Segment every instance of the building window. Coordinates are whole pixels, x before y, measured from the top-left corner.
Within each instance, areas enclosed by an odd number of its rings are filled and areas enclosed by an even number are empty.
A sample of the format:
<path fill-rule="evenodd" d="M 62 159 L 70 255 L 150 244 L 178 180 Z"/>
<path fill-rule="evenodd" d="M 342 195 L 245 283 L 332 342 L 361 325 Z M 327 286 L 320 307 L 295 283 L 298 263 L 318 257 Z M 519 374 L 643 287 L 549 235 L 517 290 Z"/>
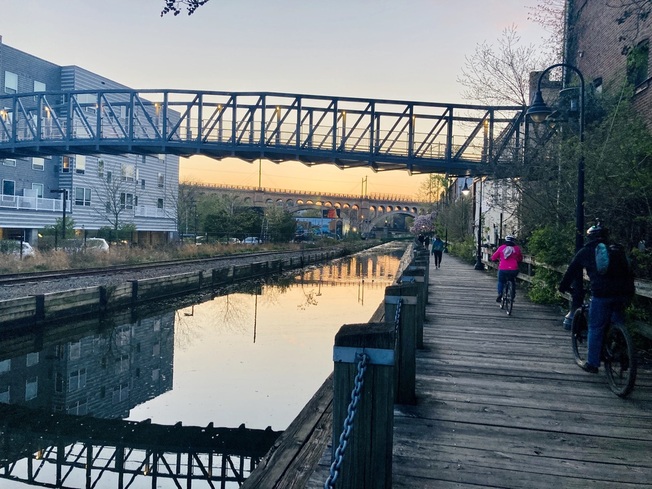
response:
<path fill-rule="evenodd" d="M 15 195 L 15 181 L 11 180 L 3 180 L 2 183 L 2 193 L 5 195 L 11 195 L 11 196 Z"/>
<path fill-rule="evenodd" d="M 158 186 L 159 188 L 163 188 L 164 186 L 164 177 L 163 173 L 158 173 L 157 182 L 158 182 Z"/>
<path fill-rule="evenodd" d="M 68 391 L 70 392 L 84 388 L 86 385 L 86 370 L 87 369 L 83 368 L 76 371 L 71 372 L 69 376 L 69 380 Z"/>
<path fill-rule="evenodd" d="M 72 403 L 68 405 L 67 410 L 67 414 L 72 415 L 85 415 L 88 413 L 87 406 L 87 400 L 80 400 Z"/>
<path fill-rule="evenodd" d="M 129 356 L 127 355 L 122 355 L 117 358 L 116 359 L 115 370 L 115 374 L 118 375 L 125 373 L 129 371 Z"/>
<path fill-rule="evenodd" d="M 76 173 L 80 174 L 84 174 L 85 173 L 86 165 L 86 157 L 82 155 L 77 155 L 75 158 L 75 169 Z"/>
<path fill-rule="evenodd" d="M 75 187 L 75 205 L 80 206 L 91 206 L 91 188 L 79 187 Z"/>
<path fill-rule="evenodd" d="M 26 366 L 29 367 L 38 364 L 39 360 L 39 353 L 37 352 L 31 352 L 33 353 L 28 353 L 26 356 Z"/>
<path fill-rule="evenodd" d="M 71 158 L 65 155 L 62 159 L 62 173 L 69 173 L 71 168 Z"/>
<path fill-rule="evenodd" d="M 43 198 L 44 190 L 44 184 L 36 183 L 32 183 L 32 190 L 36 192 L 36 197 L 39 198 Z"/>
<path fill-rule="evenodd" d="M 11 360 L 7 359 L 7 360 L 0 361 L 0 373 L 5 373 L 10 371 L 11 369 Z"/>
<path fill-rule="evenodd" d="M 135 165 L 131 163 L 123 163 L 121 168 L 122 172 L 122 180 L 125 181 L 129 182 L 133 182 L 135 178 Z"/>
<path fill-rule="evenodd" d="M 42 171 L 44 170 L 44 158 L 37 157 L 33 157 L 35 158 L 32 158 L 32 169 Z"/>
<path fill-rule="evenodd" d="M 120 200 L 121 208 L 124 209 L 133 209 L 133 198 L 134 198 L 133 194 L 125 193 L 121 193 L 120 196 Z"/>
<path fill-rule="evenodd" d="M 78 342 L 73 342 L 69 344 L 69 359 L 71 360 L 75 360 L 80 358 L 81 356 L 81 341 L 76 341 Z"/>
<path fill-rule="evenodd" d="M 16 165 L 16 160 L 14 159 L 3 159 L 3 166 L 10 166 L 15 167 Z"/>
<path fill-rule="evenodd" d="M 119 386 L 113 388 L 112 398 L 112 402 L 115 404 L 127 400 L 129 397 L 129 383 L 124 383 Z"/>
<path fill-rule="evenodd" d="M 42 82 L 34 80 L 33 85 L 33 91 L 36 92 L 45 92 L 46 90 L 46 84 Z"/>
<path fill-rule="evenodd" d="M 112 173 L 111 171 L 107 171 L 106 174 L 107 175 L 106 178 L 107 183 L 110 184 L 112 181 Z"/>
<path fill-rule="evenodd" d="M 104 176 L 104 161 L 101 159 L 99 159 L 97 163 L 98 163 L 98 176 L 99 178 L 103 178 Z"/>
<path fill-rule="evenodd" d="M 55 375 L 55 380 L 54 378 L 55 384 L 55 392 L 56 392 L 60 393 L 64 391 L 64 386 L 63 375 L 59 372 L 58 371 Z"/>
<path fill-rule="evenodd" d="M 4 89 L 5 93 L 13 94 L 18 92 L 18 75 L 9 71 L 5 71 L 5 85 Z"/>
<path fill-rule="evenodd" d="M 8 386 L 5 388 L 0 388 L 0 403 L 9 404 L 10 402 L 10 387 Z"/>
<path fill-rule="evenodd" d="M 159 209 L 163 209 L 164 205 L 164 200 L 162 198 L 158 198 L 160 199 L 157 199 L 157 208 Z"/>
<path fill-rule="evenodd" d="M 28 401 L 36 398 L 38 394 L 38 377 L 33 377 L 26 380 L 25 387 L 25 400 Z"/>
<path fill-rule="evenodd" d="M 649 45 L 649 41 L 645 40 L 640 43 L 629 52 L 627 56 L 627 77 L 629 82 L 635 86 L 636 86 L 644 82 L 648 79 Z"/>

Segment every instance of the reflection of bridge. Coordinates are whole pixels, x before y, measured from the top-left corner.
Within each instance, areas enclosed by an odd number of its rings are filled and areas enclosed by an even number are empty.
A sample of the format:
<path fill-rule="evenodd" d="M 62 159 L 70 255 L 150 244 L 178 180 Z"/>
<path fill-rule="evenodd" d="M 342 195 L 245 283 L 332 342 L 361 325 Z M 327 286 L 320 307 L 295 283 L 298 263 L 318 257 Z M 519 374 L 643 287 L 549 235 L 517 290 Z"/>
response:
<path fill-rule="evenodd" d="M 250 161 L 263 158 L 273 161 L 300 161 L 309 165 L 329 163 L 343 168 L 369 166 L 375 170 L 406 170 L 412 172 L 438 172 L 452 175 L 481 174 L 492 171 L 496 164 L 508 164 L 517 160 L 522 152 L 520 126 L 524 118 L 524 107 L 493 107 L 271 93 L 240 93 L 174 90 L 137 90 L 121 89 L 25 93 L 0 96 L 0 158 L 78 154 L 155 154 L 168 153 L 186 157 L 201 154 L 217 159 L 235 157 Z"/>
<path fill-rule="evenodd" d="M 226 487 L 227 482 L 242 483 L 281 433 L 270 430 L 255 430 L 243 428 L 184 427 L 179 424 L 172 426 L 56 414 L 46 414 L 23 407 L 0 404 L 0 416 L 4 442 L 0 447 L 1 478 L 16 480 L 43 487 L 114 487 L 121 489 L 130 487 L 137 478 L 147 478 L 150 487 L 159 487 L 164 480 L 170 481 L 174 487 L 192 487 L 193 482 L 216 487 L 212 482 L 221 482 L 220 487 Z"/>

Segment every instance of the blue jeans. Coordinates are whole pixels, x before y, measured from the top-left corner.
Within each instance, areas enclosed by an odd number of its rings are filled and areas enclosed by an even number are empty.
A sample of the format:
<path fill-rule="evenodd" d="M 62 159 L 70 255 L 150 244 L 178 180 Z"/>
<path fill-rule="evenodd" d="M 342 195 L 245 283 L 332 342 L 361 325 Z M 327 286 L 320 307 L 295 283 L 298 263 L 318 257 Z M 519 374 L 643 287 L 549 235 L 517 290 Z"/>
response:
<path fill-rule="evenodd" d="M 588 344 L 587 363 L 595 367 L 599 367 L 604 332 L 610 321 L 614 323 L 624 323 L 624 312 L 626 305 L 626 299 L 621 297 L 611 297 L 607 298 L 599 297 L 591 297 L 589 308 L 588 333 Z"/>
<path fill-rule="evenodd" d="M 497 277 L 498 277 L 497 288 L 498 296 L 502 295 L 503 288 L 505 283 L 509 280 L 514 280 L 518 275 L 518 270 L 499 270 Z M 515 286 L 514 288 L 514 296 L 515 294 Z M 515 280 L 514 283 L 515 285 Z"/>

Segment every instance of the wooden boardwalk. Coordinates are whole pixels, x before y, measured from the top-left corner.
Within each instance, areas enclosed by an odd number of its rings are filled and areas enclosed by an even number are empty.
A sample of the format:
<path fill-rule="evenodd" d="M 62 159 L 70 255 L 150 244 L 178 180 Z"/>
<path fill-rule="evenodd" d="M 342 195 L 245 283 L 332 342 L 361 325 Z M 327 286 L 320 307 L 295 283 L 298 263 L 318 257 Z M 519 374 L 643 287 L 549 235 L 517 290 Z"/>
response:
<path fill-rule="evenodd" d="M 424 349 L 417 351 L 416 378 L 416 405 L 395 406 L 393 457 L 393 489 L 505 488 L 550 489 L 615 489 L 652 488 L 652 370 L 650 362 L 640 366 L 636 388 L 625 401 L 610 392 L 602 369 L 598 375 L 587 374 L 576 366 L 573 359 L 569 332 L 561 325 L 566 312 L 556 307 L 532 304 L 518 291 L 512 316 L 507 316 L 496 304 L 495 271 L 475 271 L 472 266 L 445 254 L 442 268 L 436 270 L 430 265 L 429 301 L 424 329 Z M 291 466 L 286 459 L 291 456 L 280 450 L 269 461 L 270 472 L 285 471 L 282 482 L 253 486 L 269 488 L 323 489 L 330 465 L 332 422 L 332 382 L 327 381 L 302 414 L 311 421 L 298 420 L 295 428 L 286 430 L 289 444 L 299 455 Z"/>
<path fill-rule="evenodd" d="M 446 254 L 440 269 L 431 268 L 427 321 L 424 328 L 424 349 L 417 352 L 417 405 L 397 406 L 395 412 L 393 488 L 490 488 L 652 488 L 652 373 L 647 365 L 640 370 L 635 391 L 624 401 L 611 393 L 602 370 L 597 376 L 585 373 L 574 364 L 568 332 L 562 328 L 564 312 L 554 307 L 531 304 L 519 293 L 510 318 L 495 303 L 495 273 L 478 271 Z"/>

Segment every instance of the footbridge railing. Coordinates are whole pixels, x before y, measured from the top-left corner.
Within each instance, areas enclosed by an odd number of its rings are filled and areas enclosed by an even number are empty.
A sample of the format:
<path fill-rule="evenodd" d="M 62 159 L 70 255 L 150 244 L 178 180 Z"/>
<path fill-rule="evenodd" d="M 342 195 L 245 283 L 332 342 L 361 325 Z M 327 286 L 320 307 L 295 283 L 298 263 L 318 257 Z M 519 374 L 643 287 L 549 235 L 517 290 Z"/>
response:
<path fill-rule="evenodd" d="M 438 172 L 452 175 L 487 174 L 495 165 L 516 163 L 522 158 L 525 106 L 484 106 L 259 92 L 232 92 L 177 90 L 148 90 L 112 89 L 4 94 L 0 96 L 0 158 L 79 154 L 174 154 L 185 157 L 200 154 L 216 159 L 235 157 L 249 161 L 264 158 L 274 161 L 300 161 L 309 165 L 327 163 L 343 167 L 370 166 L 376 170 L 407 170 L 411 172 Z"/>

